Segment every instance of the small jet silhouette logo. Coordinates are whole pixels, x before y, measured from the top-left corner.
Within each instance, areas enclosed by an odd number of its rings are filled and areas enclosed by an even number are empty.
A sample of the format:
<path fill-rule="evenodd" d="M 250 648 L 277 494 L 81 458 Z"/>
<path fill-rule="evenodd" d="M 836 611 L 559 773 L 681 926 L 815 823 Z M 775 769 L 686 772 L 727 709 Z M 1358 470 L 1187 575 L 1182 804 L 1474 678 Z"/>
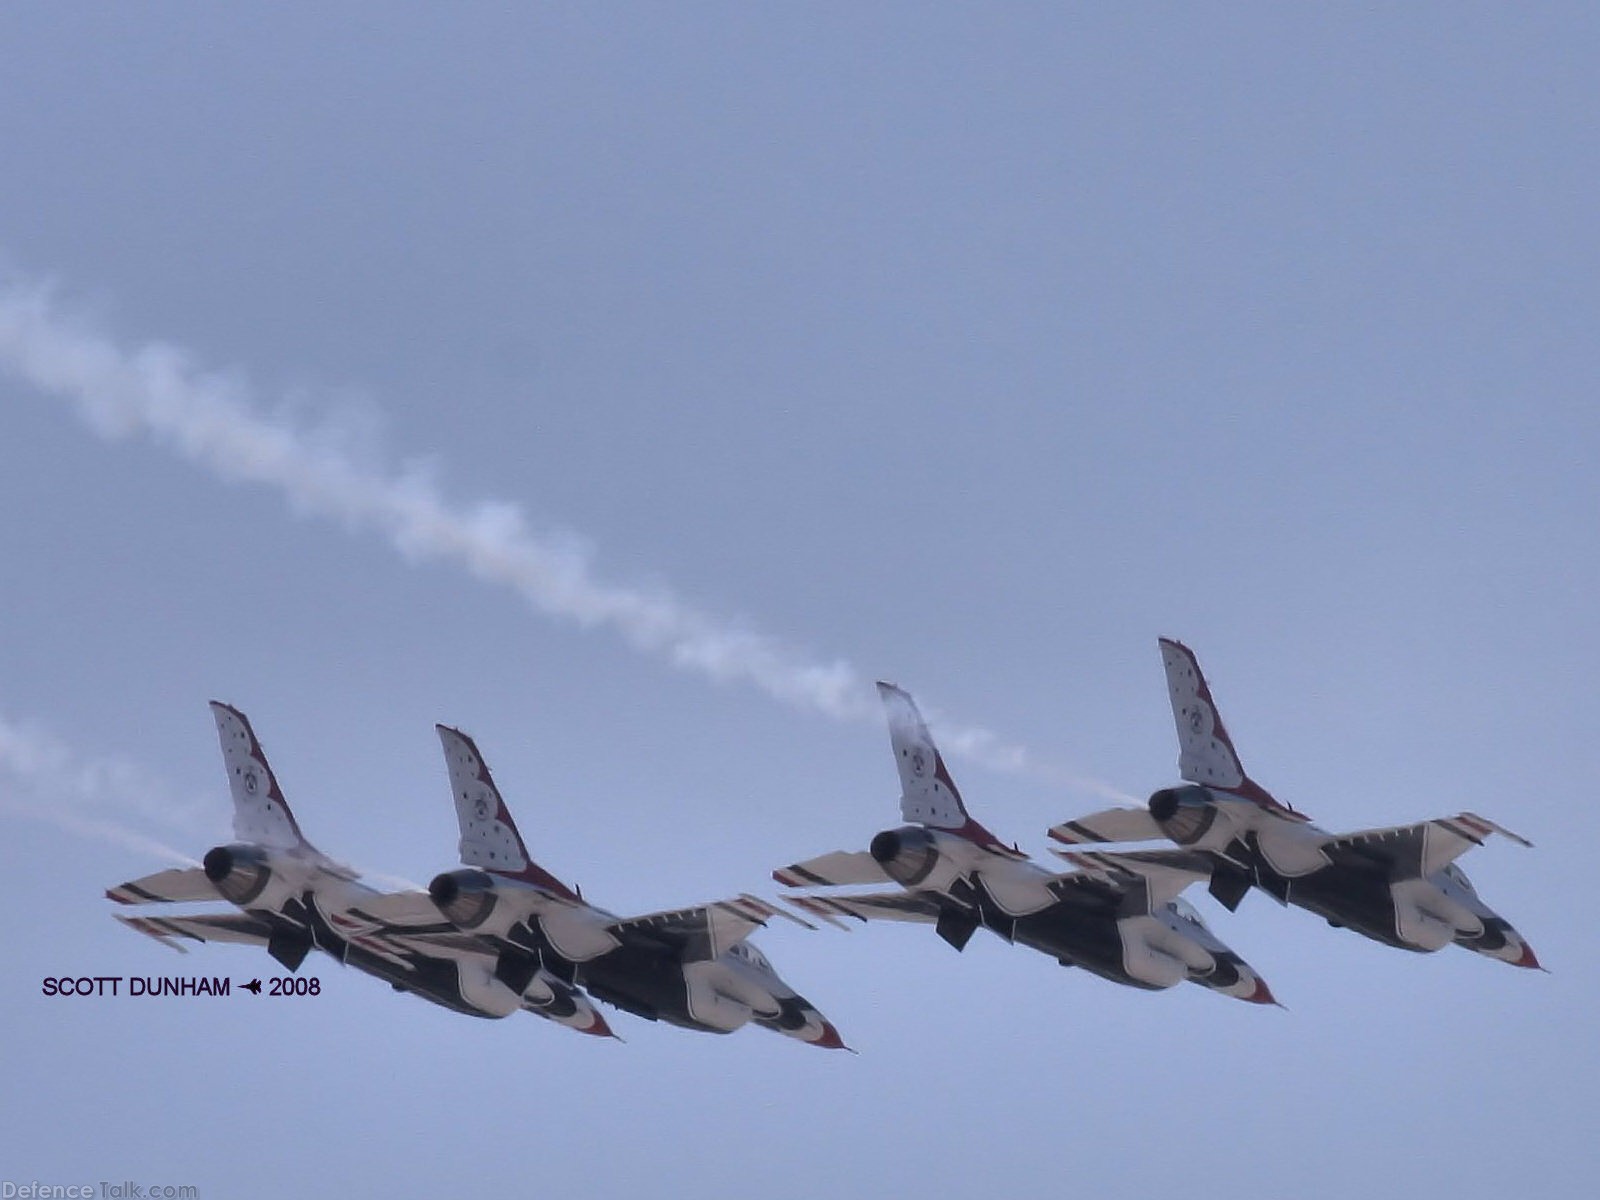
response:
<path fill-rule="evenodd" d="M 242 985 L 243 988 L 257 995 L 261 994 L 262 984 L 259 979 L 252 979 L 249 983 Z"/>

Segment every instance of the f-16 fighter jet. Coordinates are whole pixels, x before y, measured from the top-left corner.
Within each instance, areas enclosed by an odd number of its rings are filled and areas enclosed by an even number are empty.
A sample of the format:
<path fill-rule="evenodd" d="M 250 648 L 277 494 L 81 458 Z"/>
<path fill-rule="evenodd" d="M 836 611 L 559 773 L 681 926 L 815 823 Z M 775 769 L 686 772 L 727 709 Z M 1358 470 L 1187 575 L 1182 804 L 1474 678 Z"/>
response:
<path fill-rule="evenodd" d="M 225 899 L 242 911 L 222 914 L 118 917 L 124 924 L 182 951 L 179 939 L 257 944 L 293 973 L 313 948 L 392 985 L 459 1013 L 499 1019 L 523 1008 L 584 1033 L 611 1036 L 606 1022 L 580 990 L 546 972 L 534 971 L 509 983 L 497 972 L 497 957 L 434 918 L 432 927 L 398 926 L 367 911 L 382 895 L 359 882 L 355 871 L 328 858 L 305 839 L 245 715 L 227 704 L 212 703 L 234 804 L 234 843 L 210 849 L 201 866 L 168 870 L 108 889 L 108 898 L 128 905 Z"/>
<path fill-rule="evenodd" d="M 806 924 L 748 894 L 687 909 L 623 918 L 594 906 L 533 861 L 479 751 L 470 737 L 454 728 L 438 726 L 460 828 L 461 869 L 438 874 L 425 893 L 398 893 L 381 898 L 372 911 L 402 923 L 443 915 L 455 930 L 470 934 L 496 957 L 495 976 L 514 987 L 522 980 L 549 973 L 614 1006 L 643 1017 L 705 1032 L 730 1033 L 750 1022 L 822 1048 L 846 1048 L 834 1026 L 781 979 L 763 954 L 745 939 L 774 915 Z"/>
<path fill-rule="evenodd" d="M 1384 944 L 1425 953 L 1453 943 L 1520 967 L 1539 967 L 1534 952 L 1510 924 L 1486 905 L 1454 860 L 1496 832 L 1526 846 L 1530 842 L 1471 812 L 1410 825 L 1331 835 L 1276 799 L 1245 773 L 1192 650 L 1178 642 L 1162 638 L 1160 644 L 1180 746 L 1179 769 L 1188 786 L 1164 788 L 1151 795 L 1147 809 L 1111 809 L 1053 827 L 1050 836 L 1067 843 L 1139 841 L 1164 837 L 1205 856 L 1212 864 L 1210 892 L 1232 911 L 1252 886 Z"/>
<path fill-rule="evenodd" d="M 895 686 L 879 683 L 902 788 L 901 813 L 910 824 L 876 834 L 866 852 L 835 852 L 774 871 L 776 881 L 793 888 L 891 882 L 900 890 L 842 895 L 815 893 L 788 897 L 802 911 L 841 926 L 840 917 L 920 922 L 933 925 L 939 936 L 960 951 L 979 927 L 1117 983 L 1154 990 L 1188 980 L 1236 998 L 1263 1003 L 1275 1002 L 1263 979 L 1216 937 L 1178 893 L 1208 876 L 1209 864 L 1188 852 L 1069 855 L 1082 870 L 1052 874 L 972 819 L 910 695 Z"/>

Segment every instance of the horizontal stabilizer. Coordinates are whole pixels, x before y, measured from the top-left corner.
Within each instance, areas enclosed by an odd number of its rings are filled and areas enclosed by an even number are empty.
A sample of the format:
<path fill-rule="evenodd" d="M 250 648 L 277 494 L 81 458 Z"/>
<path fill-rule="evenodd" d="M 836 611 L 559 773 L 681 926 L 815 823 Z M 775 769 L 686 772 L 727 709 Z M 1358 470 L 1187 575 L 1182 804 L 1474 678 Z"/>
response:
<path fill-rule="evenodd" d="M 672 943 L 678 947 L 684 962 L 712 960 L 776 916 L 808 928 L 815 928 L 803 920 L 752 895 L 742 894 L 733 898 L 685 909 L 650 913 L 614 922 L 608 927 L 611 934 L 625 941 L 632 935 Z"/>
<path fill-rule="evenodd" d="M 202 942 L 226 942 L 264 946 L 270 942 L 271 928 L 267 923 L 246 913 L 223 914 L 183 917 L 155 917 L 114 915 L 118 921 L 181 952 L 187 952 L 178 939 Z"/>
<path fill-rule="evenodd" d="M 403 891 L 363 897 L 349 909 L 352 915 L 380 926 L 397 927 L 405 932 L 419 932 L 429 927 L 450 928 L 429 893 L 422 891 Z"/>
<path fill-rule="evenodd" d="M 800 895 L 785 897 L 786 901 L 809 915 L 839 928 L 849 928 L 841 917 L 852 918 L 859 921 L 886 920 L 932 924 L 938 923 L 941 910 L 939 903 L 928 893 L 885 892 L 841 895 Z"/>
<path fill-rule="evenodd" d="M 220 899 L 219 894 L 201 867 L 170 869 L 119 885 L 106 891 L 107 897 L 115 902 L 129 905 L 172 902 L 176 903 Z"/>
<path fill-rule="evenodd" d="M 877 861 L 866 851 L 849 852 L 837 851 L 785 867 L 773 872 L 773 878 L 782 885 L 790 887 L 828 886 L 871 884 L 889 882 L 890 878 Z"/>
<path fill-rule="evenodd" d="M 1070 844 L 1134 842 L 1165 839 L 1165 834 L 1148 810 L 1116 807 L 1058 824 L 1049 830 L 1049 836 L 1057 841 Z"/>

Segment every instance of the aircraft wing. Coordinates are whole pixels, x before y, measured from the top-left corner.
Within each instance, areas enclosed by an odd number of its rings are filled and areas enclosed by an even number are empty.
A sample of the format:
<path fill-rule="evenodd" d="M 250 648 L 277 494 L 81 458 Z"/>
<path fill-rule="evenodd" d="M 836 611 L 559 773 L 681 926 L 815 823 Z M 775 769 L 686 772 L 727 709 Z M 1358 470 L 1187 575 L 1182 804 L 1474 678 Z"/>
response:
<path fill-rule="evenodd" d="M 227 913 L 212 915 L 177 917 L 154 917 L 114 915 L 118 921 L 183 953 L 188 952 L 178 939 L 202 942 L 228 942 L 265 946 L 270 942 L 271 928 L 268 923 L 246 913 Z"/>
<path fill-rule="evenodd" d="M 935 895 L 927 892 L 883 892 L 839 895 L 798 895 L 786 897 L 788 903 L 815 917 L 839 928 L 849 928 L 840 917 L 849 917 L 859 921 L 882 920 L 937 924 L 941 913 L 941 907 Z"/>
<path fill-rule="evenodd" d="M 421 891 L 404 891 L 363 897 L 348 910 L 352 916 L 401 934 L 435 931 L 452 931 L 455 927 L 445 920 L 428 893 Z"/>
<path fill-rule="evenodd" d="M 426 957 L 475 958 L 494 959 L 497 952 L 493 941 L 474 934 L 457 931 L 452 927 L 420 928 L 391 927 L 352 937 L 358 943 L 369 947 L 380 939 L 382 945 L 401 951 Z"/>
<path fill-rule="evenodd" d="M 771 917 L 780 917 L 811 928 L 806 922 L 749 894 L 742 894 L 733 898 L 685 909 L 650 913 L 613 922 L 607 928 L 612 935 L 623 941 L 639 939 L 670 944 L 678 950 L 684 961 L 702 961 L 715 958 L 765 924 Z"/>
<path fill-rule="evenodd" d="M 1148 809 L 1115 807 L 1056 825 L 1049 830 L 1049 836 L 1057 841 L 1070 844 L 1164 840 L 1166 836 Z"/>
<path fill-rule="evenodd" d="M 1212 873 L 1210 862 L 1203 856 L 1187 850 L 1165 850 L 1116 853 L 1059 851 L 1055 854 L 1069 861 L 1089 875 L 1107 880 L 1127 890 L 1131 885 L 1147 895 L 1150 909 L 1157 908 L 1173 900 L 1192 884 L 1209 879 Z"/>
<path fill-rule="evenodd" d="M 215 887 L 207 877 L 203 868 L 197 867 L 170 869 L 124 883 L 107 890 L 106 897 L 120 904 L 137 904 L 218 900 L 220 896 Z"/>
<path fill-rule="evenodd" d="M 832 886 L 891 882 L 890 877 L 870 854 L 864 851 L 850 852 L 838 851 L 787 866 L 773 872 L 773 879 L 787 887 Z"/>
<path fill-rule="evenodd" d="M 1466 812 L 1457 815 L 1404 826 L 1365 830 L 1333 837 L 1322 846 L 1330 857 L 1349 855 L 1384 859 L 1405 870 L 1424 877 L 1436 872 L 1473 847 L 1481 845 L 1491 835 L 1497 833 L 1525 846 L 1532 846 L 1530 841 L 1477 814 Z"/>

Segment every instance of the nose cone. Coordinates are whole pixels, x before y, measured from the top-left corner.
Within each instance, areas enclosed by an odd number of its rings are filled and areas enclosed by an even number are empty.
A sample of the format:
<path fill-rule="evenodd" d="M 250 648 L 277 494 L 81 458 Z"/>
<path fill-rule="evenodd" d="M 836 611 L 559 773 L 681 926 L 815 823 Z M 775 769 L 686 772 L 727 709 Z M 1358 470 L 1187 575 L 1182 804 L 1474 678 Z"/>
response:
<path fill-rule="evenodd" d="M 1506 943 L 1494 956 L 1517 967 L 1531 969 L 1544 970 L 1531 946 L 1517 933 L 1507 926 L 1506 933 Z"/>
<path fill-rule="evenodd" d="M 1495 956 L 1517 967 L 1529 969 L 1544 970 L 1531 946 L 1519 932 L 1506 923 L 1504 929 L 1505 944 Z"/>
<path fill-rule="evenodd" d="M 1521 968 L 1544 970 L 1531 946 L 1509 923 L 1498 917 L 1492 917 L 1485 921 L 1487 928 L 1485 936 L 1475 940 L 1462 940 L 1460 944 L 1479 953 Z"/>
<path fill-rule="evenodd" d="M 1254 1004 L 1282 1006 L 1277 1000 L 1269 986 L 1257 971 L 1231 950 L 1218 954 L 1218 966 L 1211 976 L 1196 980 L 1230 997 Z"/>
<path fill-rule="evenodd" d="M 1278 1003 L 1264 980 L 1257 975 L 1254 990 L 1248 995 L 1239 997 L 1251 1003 L 1277 1005 Z"/>
<path fill-rule="evenodd" d="M 850 1049 L 843 1041 L 835 1026 L 829 1021 L 821 1018 L 821 1034 L 810 1042 L 822 1048 L 837 1049 Z"/>

